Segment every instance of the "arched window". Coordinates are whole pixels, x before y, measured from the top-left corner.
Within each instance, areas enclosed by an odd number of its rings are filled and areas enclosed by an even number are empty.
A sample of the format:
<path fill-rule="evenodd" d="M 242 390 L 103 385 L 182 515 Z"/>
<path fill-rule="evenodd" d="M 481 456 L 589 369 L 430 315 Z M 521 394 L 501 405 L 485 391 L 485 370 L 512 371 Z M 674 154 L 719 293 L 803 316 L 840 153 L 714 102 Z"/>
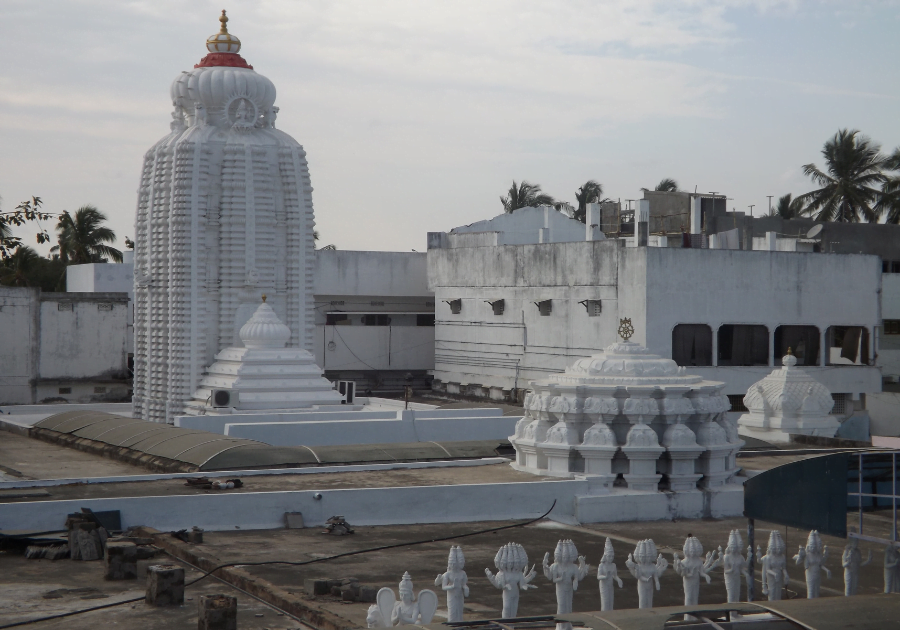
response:
<path fill-rule="evenodd" d="M 679 366 L 712 366 L 712 329 L 706 324 L 679 324 L 673 329 L 672 358 Z"/>
<path fill-rule="evenodd" d="M 724 324 L 718 328 L 718 359 L 717 366 L 768 366 L 769 344 L 769 335 L 767 327 L 763 325 L 738 325 Z"/>
<path fill-rule="evenodd" d="M 790 347 L 797 360 L 797 365 L 804 366 L 819 366 L 819 356 L 820 336 L 819 329 L 814 326 L 785 325 L 777 327 L 774 334 L 775 358 L 775 365 L 782 366 L 782 358 Z"/>

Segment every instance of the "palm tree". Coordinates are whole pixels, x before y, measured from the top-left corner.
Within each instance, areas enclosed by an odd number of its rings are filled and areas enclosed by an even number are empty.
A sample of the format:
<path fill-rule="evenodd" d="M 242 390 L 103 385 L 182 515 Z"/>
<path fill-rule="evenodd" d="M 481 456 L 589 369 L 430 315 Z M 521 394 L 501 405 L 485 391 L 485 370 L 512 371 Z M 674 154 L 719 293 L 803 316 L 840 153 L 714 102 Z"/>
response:
<path fill-rule="evenodd" d="M 25 287 L 29 286 L 28 275 L 37 265 L 41 258 L 35 250 L 30 247 L 22 245 L 16 248 L 13 254 L 7 259 L 3 268 L 0 268 L 0 283 L 10 286 L 14 286 Z"/>
<path fill-rule="evenodd" d="M 821 170 L 812 163 L 803 166 L 803 172 L 821 187 L 798 197 L 806 205 L 802 213 L 813 216 L 816 221 L 858 222 L 862 220 L 873 222 L 877 220 L 879 212 L 877 205 L 881 195 L 880 187 L 888 180 L 883 171 L 888 165 L 889 158 L 880 152 L 880 146 L 856 130 L 838 130 L 833 138 L 826 142 L 822 150 L 827 172 Z"/>
<path fill-rule="evenodd" d="M 789 193 L 779 198 L 775 207 L 770 211 L 769 216 L 777 216 L 786 219 L 798 218 L 804 212 L 802 199 L 800 197 L 791 199 L 793 194 Z"/>
<path fill-rule="evenodd" d="M 58 245 L 50 249 L 58 254 L 68 264 L 80 264 L 96 262 L 104 262 L 108 259 L 121 263 L 123 259 L 121 251 L 105 244 L 115 242 L 116 236 L 112 230 L 102 225 L 107 220 L 106 216 L 95 207 L 90 205 L 85 205 L 75 211 L 74 216 L 67 211 L 62 213 L 57 224 Z"/>
<path fill-rule="evenodd" d="M 526 207 L 536 207 L 542 205 L 553 205 L 555 201 L 552 196 L 542 193 L 540 185 L 535 184 L 531 184 L 523 180 L 519 186 L 513 179 L 512 185 L 508 192 L 508 197 L 499 197 L 506 213 L 510 213 L 518 209 Z"/>
<path fill-rule="evenodd" d="M 896 224 L 900 223 L 900 176 L 894 175 L 886 178 L 886 180 L 883 184 L 881 197 L 876 205 L 879 215 L 886 215 L 885 223 Z M 897 148 L 888 159 L 886 165 L 886 170 L 895 171 L 900 171 L 900 148 Z"/>
<path fill-rule="evenodd" d="M 586 208 L 588 203 L 596 203 L 600 201 L 603 194 L 603 189 L 601 184 L 594 180 L 589 180 L 580 187 L 576 193 L 576 199 L 579 205 L 572 216 L 583 223 L 586 221 Z"/>
<path fill-rule="evenodd" d="M 678 184 L 674 179 L 670 178 L 664 178 L 657 185 L 654 190 L 661 192 L 678 192 Z"/>

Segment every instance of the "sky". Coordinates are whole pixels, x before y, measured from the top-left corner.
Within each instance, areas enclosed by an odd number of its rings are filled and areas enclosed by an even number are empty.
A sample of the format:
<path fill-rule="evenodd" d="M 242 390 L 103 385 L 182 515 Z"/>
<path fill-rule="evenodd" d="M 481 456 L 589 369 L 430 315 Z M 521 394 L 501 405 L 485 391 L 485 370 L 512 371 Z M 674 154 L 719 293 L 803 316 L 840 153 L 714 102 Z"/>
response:
<path fill-rule="evenodd" d="M 857 128 L 890 151 L 900 144 L 900 66 L 897 62 L 900 2 L 870 0 L 550 0 L 218 0 L 0 0 L 0 210 L 8 211 L 32 196 L 42 197 L 45 211 L 56 213 L 92 203 L 106 214 L 122 248 L 132 230 L 142 155 L 170 130 L 170 82 L 205 56 L 205 39 L 218 31 L 220 9 L 228 9 L 230 31 L 242 40 L 241 55 L 277 87 L 278 127 L 298 140 L 308 153 L 319 242 L 353 250 L 425 251 L 427 231 L 442 231 L 500 214 L 500 200 L 513 180 L 534 182 L 556 198 L 573 202 L 576 189 L 589 179 L 597 179 L 610 199 L 636 199 L 666 176 L 676 179 L 683 190 L 727 193 L 731 209 L 766 213 L 769 195 L 798 194 L 813 188 L 800 169 L 804 163 L 822 164 L 821 147 L 840 128 Z M 34 245 L 34 229 L 19 232 Z"/>

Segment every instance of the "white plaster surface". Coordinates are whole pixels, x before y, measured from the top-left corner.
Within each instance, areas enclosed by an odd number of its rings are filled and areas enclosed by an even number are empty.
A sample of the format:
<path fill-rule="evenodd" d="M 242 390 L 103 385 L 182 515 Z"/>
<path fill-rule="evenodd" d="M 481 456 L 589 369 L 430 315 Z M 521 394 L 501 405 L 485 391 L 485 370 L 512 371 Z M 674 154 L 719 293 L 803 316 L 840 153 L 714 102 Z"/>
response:
<path fill-rule="evenodd" d="M 511 213 L 505 213 L 488 220 L 479 221 L 469 225 L 454 228 L 448 235 L 448 243 L 452 248 L 457 241 L 460 245 L 478 242 L 467 239 L 464 235 L 480 236 L 484 244 L 504 245 L 521 244 L 535 244 L 541 242 L 540 232 L 543 228 L 549 236 L 545 243 L 584 241 L 586 237 L 585 224 L 570 218 L 551 207 L 519 208 Z M 604 237 L 601 232 L 594 238 L 601 241 Z"/>

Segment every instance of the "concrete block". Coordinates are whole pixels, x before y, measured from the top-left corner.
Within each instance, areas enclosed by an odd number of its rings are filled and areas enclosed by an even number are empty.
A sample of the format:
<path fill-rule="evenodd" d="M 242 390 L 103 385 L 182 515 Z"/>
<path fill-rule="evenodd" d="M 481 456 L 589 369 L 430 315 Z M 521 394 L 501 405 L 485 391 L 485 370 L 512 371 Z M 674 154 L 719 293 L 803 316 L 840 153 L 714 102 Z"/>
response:
<path fill-rule="evenodd" d="M 149 567 L 159 563 L 153 559 L 140 559 L 136 561 L 136 571 L 137 579 L 145 580 L 147 576 Z"/>
<path fill-rule="evenodd" d="M 176 565 L 154 565 L 147 568 L 147 588 L 145 601 L 149 605 L 157 606 L 180 605 L 184 603 L 184 588 L 185 576 L 184 569 Z"/>
<path fill-rule="evenodd" d="M 311 596 L 316 596 L 325 595 L 330 593 L 331 585 L 330 581 L 326 578 L 308 578 L 304 580 L 304 589 L 307 594 Z"/>
<path fill-rule="evenodd" d="M 137 571 L 138 547 L 133 543 L 125 541 L 108 541 L 106 548 L 105 562 L 106 570 L 104 579 L 109 580 L 114 580 L 137 579 Z"/>
<path fill-rule="evenodd" d="M 361 586 L 359 592 L 357 601 L 364 603 L 372 603 L 376 602 L 377 593 L 379 589 L 373 587 Z"/>
<path fill-rule="evenodd" d="M 237 598 L 216 593 L 215 595 L 202 595 L 198 603 L 198 630 L 237 630 Z"/>
<path fill-rule="evenodd" d="M 88 561 L 95 560 L 99 560 L 104 557 L 104 549 L 103 540 L 105 536 L 105 531 L 93 522 L 71 522 L 68 533 L 70 556 L 73 560 L 83 560 Z M 104 535 L 101 538 L 101 530 Z"/>

